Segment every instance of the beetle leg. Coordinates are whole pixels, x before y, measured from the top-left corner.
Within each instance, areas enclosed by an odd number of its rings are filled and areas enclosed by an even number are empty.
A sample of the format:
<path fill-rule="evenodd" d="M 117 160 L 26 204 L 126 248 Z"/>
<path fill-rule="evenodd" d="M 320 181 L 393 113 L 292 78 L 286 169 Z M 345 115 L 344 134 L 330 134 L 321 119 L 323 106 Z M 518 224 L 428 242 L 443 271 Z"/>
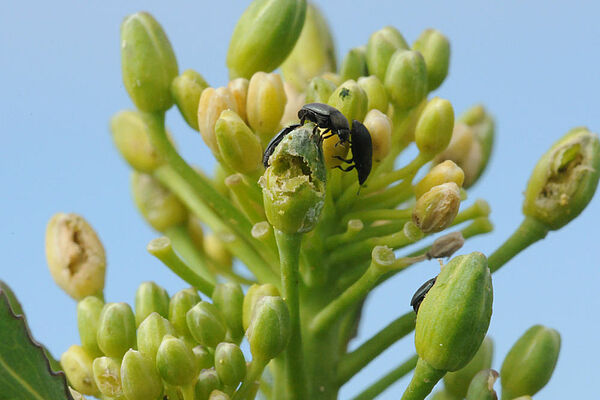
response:
<path fill-rule="evenodd" d="M 345 172 L 348 172 L 354 169 L 355 167 L 355 165 L 352 165 L 346 168 L 342 168 L 341 166 L 336 166 L 335 168 L 339 169 Z"/>
<path fill-rule="evenodd" d="M 349 163 L 353 162 L 354 160 L 353 158 L 347 159 L 342 158 L 344 157 L 339 156 L 335 156 L 333 157 L 344 162 Z"/>

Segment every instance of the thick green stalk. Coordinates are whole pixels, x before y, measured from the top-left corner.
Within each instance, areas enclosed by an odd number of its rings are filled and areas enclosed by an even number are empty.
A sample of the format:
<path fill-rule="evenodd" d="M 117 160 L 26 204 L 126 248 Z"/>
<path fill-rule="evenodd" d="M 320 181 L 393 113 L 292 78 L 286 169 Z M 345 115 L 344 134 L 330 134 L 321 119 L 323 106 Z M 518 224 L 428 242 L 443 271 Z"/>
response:
<path fill-rule="evenodd" d="M 216 285 L 216 279 L 214 275 L 210 270 L 205 257 L 201 254 L 199 252 L 190 238 L 186 227 L 182 225 L 176 225 L 169 228 L 165 231 L 165 235 L 170 239 L 172 244 L 175 249 L 187 263 L 189 267 L 206 280 Z"/>
<path fill-rule="evenodd" d="M 246 375 L 242 384 L 239 388 L 235 393 L 232 400 L 250 400 L 254 398 L 253 394 L 257 393 L 256 392 L 256 388 L 260 385 L 260 378 L 266 365 L 265 361 L 254 358 L 248 368 Z"/>
<path fill-rule="evenodd" d="M 416 364 L 415 372 L 408 386 L 403 395 L 401 400 L 424 400 L 426 396 L 430 393 L 439 380 L 445 375 L 446 371 L 436 369 L 431 366 L 425 361 L 419 358 Z"/>
<path fill-rule="evenodd" d="M 374 383 L 353 399 L 356 400 L 370 400 L 375 398 L 393 384 L 414 369 L 417 364 L 418 356 L 414 355 Z"/>

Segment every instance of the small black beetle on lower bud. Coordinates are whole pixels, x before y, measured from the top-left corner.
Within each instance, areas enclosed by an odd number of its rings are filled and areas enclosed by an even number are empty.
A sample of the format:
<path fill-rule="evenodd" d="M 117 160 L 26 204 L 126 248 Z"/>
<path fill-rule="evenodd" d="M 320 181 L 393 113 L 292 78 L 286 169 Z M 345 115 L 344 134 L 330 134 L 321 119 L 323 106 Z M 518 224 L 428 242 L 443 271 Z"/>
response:
<path fill-rule="evenodd" d="M 425 297 L 430 290 L 436 282 L 437 276 L 427 281 L 420 287 L 417 290 L 413 296 L 410 303 L 414 310 L 416 315 L 420 306 Z"/>

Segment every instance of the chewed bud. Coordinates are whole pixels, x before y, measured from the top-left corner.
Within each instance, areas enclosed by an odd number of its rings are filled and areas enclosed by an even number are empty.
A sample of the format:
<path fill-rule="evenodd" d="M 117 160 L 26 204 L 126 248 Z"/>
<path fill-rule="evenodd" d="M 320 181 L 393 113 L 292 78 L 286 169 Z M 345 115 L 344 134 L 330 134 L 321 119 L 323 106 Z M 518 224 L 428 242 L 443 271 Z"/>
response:
<path fill-rule="evenodd" d="M 127 303 L 106 303 L 101 313 L 97 336 L 98 345 L 104 354 L 110 357 L 121 358 L 127 350 L 134 347 L 136 342 L 136 334 L 135 317 L 131 308 Z"/>
<path fill-rule="evenodd" d="M 82 346 L 90 356 L 96 357 L 102 354 L 98 346 L 97 338 L 97 334 L 101 312 L 104 305 L 103 301 L 97 297 L 93 296 L 89 296 L 78 302 L 77 307 L 77 320 L 79 333 Z"/>
<path fill-rule="evenodd" d="M 268 221 L 275 228 L 286 233 L 292 233 L 307 232 L 313 229 L 319 219 L 321 211 L 324 205 L 326 173 L 323 154 L 319 145 L 319 137 L 312 134 L 312 125 L 306 125 L 296 129 L 284 137 L 270 157 L 270 165 L 259 181 L 263 189 L 263 197 L 265 210 Z"/>
<path fill-rule="evenodd" d="M 280 75 L 274 73 L 268 74 L 264 72 L 257 72 L 252 77 L 249 83 L 246 108 L 248 122 L 250 126 L 260 138 L 265 147 L 279 128 L 287 100 Z"/>
<path fill-rule="evenodd" d="M 433 167 L 422 180 L 417 183 L 414 188 L 415 196 L 418 199 L 425 193 L 435 186 L 445 183 L 454 182 L 458 187 L 462 187 L 464 181 L 465 175 L 462 169 L 451 160 L 447 160 Z"/>
<path fill-rule="evenodd" d="M 174 328 L 177 335 L 190 338 L 191 334 L 187 325 L 186 316 L 187 312 L 194 306 L 201 301 L 200 297 L 194 288 L 189 288 L 188 289 L 184 289 L 174 294 L 169 303 L 169 314 L 168 318 Z"/>
<path fill-rule="evenodd" d="M 469 386 L 468 391 L 465 396 L 466 400 L 497 400 L 497 395 L 493 387 L 495 382 L 499 376 L 498 372 L 492 369 L 484 369 L 477 373 L 473 378 Z"/>
<path fill-rule="evenodd" d="M 333 92 L 336 88 L 336 84 L 330 80 L 326 79 L 323 77 L 314 77 L 308 84 L 306 91 L 306 103 L 326 103 Z"/>
<path fill-rule="evenodd" d="M 243 380 L 246 375 L 246 361 L 240 347 L 234 344 L 225 342 L 218 345 L 215 350 L 215 368 L 221 382 L 225 385 L 235 387 Z"/>
<path fill-rule="evenodd" d="M 175 330 L 169 321 L 155 312 L 147 317 L 139 326 L 137 333 L 137 349 L 146 357 L 155 362 L 158 349 L 163 339 L 167 335 L 175 335 Z"/>
<path fill-rule="evenodd" d="M 419 51 L 424 57 L 427 69 L 428 90 L 432 91 L 439 87 L 446 77 L 448 73 L 450 54 L 450 44 L 447 38 L 439 31 L 432 29 L 427 29 L 421 33 L 419 37 L 412 46 L 414 50 Z"/>
<path fill-rule="evenodd" d="M 121 366 L 121 376 L 123 392 L 128 400 L 157 400 L 162 399 L 163 388 L 163 384 L 154 364 L 151 360 L 137 351 L 131 349 L 124 355 Z"/>
<path fill-rule="evenodd" d="M 275 286 L 271 284 L 262 284 L 264 285 L 253 284 L 248 290 L 244 298 L 243 303 L 243 326 L 244 330 L 248 329 L 254 310 L 255 306 L 262 297 L 269 296 L 280 296 L 279 292 Z"/>
<path fill-rule="evenodd" d="M 453 232 L 440 237 L 434 241 L 432 245 L 430 250 L 426 254 L 427 258 L 449 258 L 464 245 L 464 238 L 461 232 L 459 231 L 457 232 Z"/>
<path fill-rule="evenodd" d="M 340 76 L 343 81 L 352 80 L 357 80 L 361 77 L 366 76 L 368 72 L 366 56 L 366 47 L 362 47 L 354 48 L 349 51 L 344 58 L 341 65 L 340 70 Z"/>
<path fill-rule="evenodd" d="M 199 366 L 193 352 L 183 340 L 167 334 L 163 339 L 158 349 L 156 357 L 156 366 L 159 373 L 163 380 L 169 384 L 177 386 L 182 386 L 192 383 L 199 373 Z"/>
<path fill-rule="evenodd" d="M 199 101 L 197 113 L 198 125 L 202 138 L 213 154 L 218 160 L 220 157 L 220 152 L 215 133 L 215 126 L 218 119 L 224 110 L 230 110 L 237 111 L 236 101 L 230 91 L 225 87 L 220 87 L 216 89 L 210 87 L 203 90 Z"/>
<path fill-rule="evenodd" d="M 392 122 L 388 116 L 382 112 L 376 109 L 371 109 L 367 114 L 364 121 L 365 126 L 369 132 L 371 137 L 373 153 L 373 161 L 381 161 L 388 155 L 391 149 Z"/>
<path fill-rule="evenodd" d="M 105 251 L 96 233 L 84 218 L 76 214 L 57 213 L 50 220 L 46 229 L 45 245 L 47 262 L 51 274 L 56 283 L 72 298 L 79 300 L 87 296 L 101 294 L 104 288 L 106 264 Z"/>
<path fill-rule="evenodd" d="M 122 71 L 124 85 L 132 100 L 139 109 L 146 112 L 167 111 L 173 104 L 170 88 L 171 83 L 178 73 L 177 61 L 170 43 L 160 24 L 149 14 L 145 12 L 139 12 L 126 17 L 121 26 L 121 49 Z"/>
<path fill-rule="evenodd" d="M 367 113 L 368 101 L 366 93 L 355 81 L 349 80 L 341 84 L 330 96 L 327 103 L 340 111 L 345 116 L 348 121 L 356 120 L 363 121 Z"/>
<path fill-rule="evenodd" d="M 394 53 L 389 62 L 384 78 L 378 76 L 384 83 L 390 97 L 391 102 L 394 103 L 399 110 L 407 110 L 416 106 L 427 96 L 427 72 L 424 58 L 419 52 L 401 49 Z"/>
<path fill-rule="evenodd" d="M 99 391 L 94 379 L 92 367 L 93 358 L 81 347 L 77 345 L 72 345 L 61 357 L 61 364 L 70 383 L 74 389 L 83 394 L 97 396 Z"/>
<path fill-rule="evenodd" d="M 199 73 L 191 69 L 188 69 L 174 79 L 171 84 L 171 93 L 180 112 L 189 126 L 196 130 L 199 130 L 197 115 L 199 101 L 202 91 L 208 87 L 209 85 Z"/>
<path fill-rule="evenodd" d="M 549 230 L 556 230 L 561 228 L 581 213 L 594 195 L 600 175 L 600 142 L 597 134 L 593 134 L 585 128 L 575 128 L 554 144 L 542 157 L 538 162 L 528 182 L 523 205 L 523 212 L 526 216 L 534 218 L 545 225 Z"/>
<path fill-rule="evenodd" d="M 211 368 L 202 370 L 199 375 L 195 387 L 195 391 L 196 399 L 208 399 L 211 393 L 214 391 L 223 388 L 215 369 Z"/>
<path fill-rule="evenodd" d="M 214 348 L 225 338 L 227 327 L 225 320 L 217 308 L 212 304 L 207 302 L 201 301 L 188 311 L 186 318 L 188 327 L 194 339 L 203 346 Z"/>
<path fill-rule="evenodd" d="M 369 73 L 378 77 L 383 82 L 385 79 L 387 69 L 393 54 L 399 49 L 408 49 L 409 47 L 401 33 L 395 28 L 391 26 L 387 26 L 372 34 L 369 39 L 366 50 L 366 60 Z"/>
<path fill-rule="evenodd" d="M 275 357 L 285 349 L 291 335 L 291 327 L 288 307 L 281 297 L 266 296 L 259 300 L 254 309 L 250 325 L 246 333 L 253 358 L 264 361 L 265 362 Z"/>
<path fill-rule="evenodd" d="M 427 103 L 417 123 L 415 130 L 415 141 L 418 148 L 422 155 L 427 157 L 432 158 L 437 154 L 446 149 L 451 139 L 454 126 L 454 111 L 451 103 L 447 100 L 436 97 Z"/>
<path fill-rule="evenodd" d="M 123 157 L 129 164 L 133 168 L 138 171 L 145 172 L 151 172 L 163 163 L 150 141 L 148 134 L 148 128 L 145 121 L 137 111 L 126 111 L 121 111 L 111 118 L 110 123 L 110 129 L 115 145 Z"/>
<path fill-rule="evenodd" d="M 244 122 L 247 122 L 246 106 L 249 83 L 248 79 L 242 78 L 237 78 L 230 81 L 227 86 L 236 104 L 237 113 Z"/>
<path fill-rule="evenodd" d="M 105 396 L 116 398 L 123 396 L 123 392 L 120 373 L 121 365 L 120 360 L 108 357 L 99 357 L 94 360 L 92 365 L 94 378 L 96 384 L 100 392 Z"/>
<path fill-rule="evenodd" d="M 244 174 L 249 174 L 256 171 L 261 167 L 262 161 L 262 148 L 260 140 L 245 123 L 236 112 L 229 110 L 224 110 L 217 121 L 215 127 L 215 133 L 221 156 L 224 162 L 232 169 L 237 172 Z"/>
<path fill-rule="evenodd" d="M 478 372 L 487 369 L 491 367 L 493 352 L 493 341 L 488 337 L 486 337 L 473 358 L 466 366 L 456 371 L 447 373 L 443 378 L 444 382 L 445 390 L 458 398 L 465 398 L 471 382 Z"/>
<path fill-rule="evenodd" d="M 146 221 L 157 231 L 162 232 L 173 226 L 183 223 L 187 218 L 187 209 L 179 199 L 156 179 L 152 175 L 141 173 L 134 171 L 131 176 L 131 188 L 134 201 L 138 209 Z"/>
<path fill-rule="evenodd" d="M 458 212 L 460 205 L 460 191 L 457 185 L 453 182 L 449 182 L 434 187 L 420 197 L 414 207 L 412 217 L 413 222 L 425 233 L 439 232 L 445 229 L 451 225 Z"/>
<path fill-rule="evenodd" d="M 213 303 L 219 310 L 225 319 L 231 338 L 235 340 L 242 338 L 244 334 L 243 321 L 243 308 L 244 294 L 239 284 L 229 283 L 225 283 L 217 284 L 212 294 Z"/>
<path fill-rule="evenodd" d="M 383 113 L 387 113 L 389 105 L 389 101 L 387 92 L 381 80 L 372 74 L 371 76 L 365 77 L 360 77 L 357 81 L 358 85 L 365 91 L 368 101 L 367 110 L 377 109 Z"/>
<path fill-rule="evenodd" d="M 135 309 L 136 327 L 149 315 L 153 312 L 156 312 L 164 318 L 168 318 L 169 302 L 169 297 L 166 290 L 153 282 L 144 282 L 137 288 L 135 299 Z"/>

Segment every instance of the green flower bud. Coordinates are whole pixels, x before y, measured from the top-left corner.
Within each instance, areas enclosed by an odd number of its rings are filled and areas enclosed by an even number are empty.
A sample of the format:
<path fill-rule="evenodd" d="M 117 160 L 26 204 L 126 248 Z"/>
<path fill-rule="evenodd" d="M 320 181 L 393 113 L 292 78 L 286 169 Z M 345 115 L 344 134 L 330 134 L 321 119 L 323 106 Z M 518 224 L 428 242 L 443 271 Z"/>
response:
<path fill-rule="evenodd" d="M 205 347 L 201 345 L 197 345 L 192 350 L 196 358 L 200 370 L 206 369 L 214 367 L 214 355 Z"/>
<path fill-rule="evenodd" d="M 330 80 L 326 79 L 322 77 L 314 77 L 308 84 L 306 91 L 306 103 L 312 103 L 316 102 L 321 103 L 326 103 L 333 92 L 336 88 L 336 84 Z"/>
<path fill-rule="evenodd" d="M 435 186 L 420 197 L 415 205 L 412 215 L 412 221 L 425 233 L 439 232 L 445 229 L 451 225 L 458 212 L 460 205 L 460 189 L 454 182 L 450 182 Z"/>
<path fill-rule="evenodd" d="M 271 72 L 275 69 L 285 60 L 292 50 L 301 33 L 305 19 L 307 6 L 305 0 L 255 0 L 248 7 L 236 25 L 229 46 L 226 62 L 229 69 L 231 78 L 241 77 L 249 78 L 257 71 Z"/>
<path fill-rule="evenodd" d="M 431 396 L 430 400 L 457 400 L 456 397 L 455 397 L 444 390 L 436 392 Z"/>
<path fill-rule="evenodd" d="M 285 80 L 291 84 L 298 90 L 303 91 L 308 81 L 314 77 L 320 75 L 325 72 L 335 71 L 336 67 L 335 51 L 333 39 L 328 24 L 326 20 L 318 8 L 312 4 L 307 5 L 305 21 L 300 35 L 292 51 L 281 65 L 281 70 Z"/>
<path fill-rule="evenodd" d="M 395 27 L 387 26 L 372 34 L 369 39 L 366 50 L 366 58 L 369 74 L 377 76 L 381 81 L 385 81 L 386 73 L 390 60 L 398 48 L 406 50 L 410 48 L 402 35 Z"/>
<path fill-rule="evenodd" d="M 108 396 L 114 398 L 123 397 L 123 391 L 120 372 L 121 366 L 120 360 L 108 357 L 99 357 L 94 360 L 92 365 L 94 378 L 96 384 L 99 390 L 104 396 Z"/>
<path fill-rule="evenodd" d="M 156 312 L 164 318 L 168 318 L 169 304 L 169 297 L 166 290 L 153 282 L 144 282 L 137 288 L 135 299 L 135 312 L 136 326 L 139 326 L 144 319 L 153 312 Z"/>
<path fill-rule="evenodd" d="M 230 400 L 230 397 L 225 393 L 219 390 L 213 390 L 210 394 L 208 400 Z"/>
<path fill-rule="evenodd" d="M 77 307 L 77 321 L 80 338 L 83 349 L 89 354 L 94 357 L 100 356 L 102 354 L 98 346 L 97 339 L 97 334 L 100 317 L 104 302 L 100 299 L 94 296 L 89 296 L 78 302 Z"/>
<path fill-rule="evenodd" d="M 269 296 L 281 296 L 278 290 L 273 284 L 265 284 L 261 285 L 255 284 L 250 286 L 244 298 L 243 303 L 243 329 L 246 331 L 249 327 L 254 310 L 255 307 L 262 297 Z"/>
<path fill-rule="evenodd" d="M 421 304 L 417 318 L 415 332 L 415 344 L 418 355 L 435 369 L 446 371 L 456 371 L 465 366 L 473 357 L 481 345 L 490 322 L 493 299 L 491 277 L 485 256 L 477 251 L 468 255 L 456 257 L 443 267 L 435 283 Z"/>
<path fill-rule="evenodd" d="M 209 86 L 202 76 L 202 75 L 192 69 L 188 69 L 174 79 L 171 84 L 171 93 L 176 104 L 180 112 L 189 126 L 199 131 L 197 114 L 199 102 L 202 91 Z"/>
<path fill-rule="evenodd" d="M 249 83 L 246 108 L 248 123 L 260 138 L 265 148 L 275 133 L 279 130 L 280 122 L 282 118 L 287 100 L 281 77 L 274 73 L 268 74 L 264 72 L 257 72 L 251 78 Z"/>
<path fill-rule="evenodd" d="M 346 117 L 349 122 L 353 120 L 363 121 L 367 113 L 368 101 L 366 93 L 355 81 L 349 80 L 340 85 L 330 96 L 327 102 L 330 105 L 338 109 Z"/>
<path fill-rule="evenodd" d="M 313 229 L 319 219 L 324 204 L 326 172 L 323 156 L 319 143 L 319 138 L 312 135 L 312 125 L 304 125 L 286 135 L 270 157 L 270 164 L 259 182 L 263 189 L 264 206 L 268 221 L 277 229 L 286 233 L 292 233 L 307 232 Z"/>
<path fill-rule="evenodd" d="M 128 400 L 157 400 L 162 399 L 163 385 L 161 378 L 153 362 L 138 351 L 131 349 L 124 354 L 121 366 L 121 376 L 123 392 Z"/>
<path fill-rule="evenodd" d="M 148 128 L 144 120 L 137 111 L 126 111 L 121 111 L 111 118 L 110 125 L 110 130 L 112 134 L 114 143 L 121 154 L 131 167 L 138 171 L 145 172 L 151 172 L 163 163 L 151 143 L 148 134 Z"/>
<path fill-rule="evenodd" d="M 537 163 L 527 185 L 523 207 L 523 212 L 526 216 L 534 218 L 551 230 L 557 230 L 564 226 L 581 213 L 594 195 L 600 175 L 600 143 L 598 135 L 591 133 L 585 128 L 575 128 L 570 131 L 547 151 Z"/>
<path fill-rule="evenodd" d="M 93 358 L 80 346 L 76 345 L 72 345 L 66 352 L 62 354 L 60 362 L 68 379 L 69 383 L 74 389 L 83 394 L 97 396 L 99 391 L 94 380 L 92 366 Z"/>
<path fill-rule="evenodd" d="M 243 319 L 243 307 L 244 295 L 240 285 L 228 282 L 219 284 L 216 285 L 212 295 L 213 303 L 219 310 L 223 316 L 229 329 L 232 339 L 240 339 L 244 336 Z"/>
<path fill-rule="evenodd" d="M 244 378 L 246 374 L 246 362 L 243 354 L 240 348 L 235 344 L 223 342 L 216 347 L 215 354 L 215 368 L 221 382 L 227 386 L 236 387 Z"/>
<path fill-rule="evenodd" d="M 137 332 L 137 349 L 146 357 L 155 362 L 157 351 L 165 335 L 175 335 L 175 329 L 169 321 L 154 311 L 145 319 L 139 325 Z"/>
<path fill-rule="evenodd" d="M 384 77 L 377 76 L 383 81 L 391 100 L 399 110 L 407 110 L 416 106 L 427 96 L 427 71 L 424 58 L 419 52 L 400 49 L 393 54 L 390 60 Z"/>
<path fill-rule="evenodd" d="M 157 21 L 149 14 L 145 12 L 139 12 L 126 17 L 121 26 L 121 54 L 123 82 L 130 97 L 138 109 L 147 112 L 167 111 L 172 105 L 173 101 L 170 90 L 171 83 L 178 74 L 177 62 L 171 45 L 164 31 Z"/>
<path fill-rule="evenodd" d="M 186 318 L 188 327 L 192 335 L 197 342 L 204 346 L 214 348 L 224 340 L 227 329 L 226 323 L 223 317 L 217 308 L 212 304 L 207 302 L 201 301 L 188 311 Z"/>
<path fill-rule="evenodd" d="M 439 87 L 446 77 L 448 73 L 450 54 L 450 44 L 447 38 L 439 31 L 432 29 L 424 30 L 411 48 L 421 53 L 425 60 L 427 71 L 428 90 L 432 91 Z"/>
<path fill-rule="evenodd" d="M 215 132 L 222 159 L 233 170 L 247 175 L 257 171 L 262 165 L 262 148 L 260 140 L 244 122 L 236 112 L 229 110 L 224 110 L 215 125 Z"/>
<path fill-rule="evenodd" d="M 462 169 L 451 160 L 447 160 L 433 167 L 422 180 L 417 183 L 414 188 L 415 196 L 418 199 L 435 186 L 445 183 L 454 182 L 458 187 L 462 187 L 464 181 L 465 175 Z"/>
<path fill-rule="evenodd" d="M 233 256 L 226 247 L 222 239 L 215 233 L 205 235 L 204 241 L 204 250 L 209 257 L 218 262 L 219 266 L 224 267 L 230 270 L 233 264 Z"/>
<path fill-rule="evenodd" d="M 135 316 L 130 306 L 126 303 L 106 303 L 101 312 L 97 335 L 97 341 L 99 347 L 106 356 L 117 358 L 121 358 L 127 350 L 134 347 L 136 342 L 136 335 Z"/>
<path fill-rule="evenodd" d="M 427 103 L 417 123 L 415 130 L 415 142 L 421 154 L 426 157 L 431 158 L 445 149 L 450 142 L 454 126 L 454 112 L 451 103 L 447 100 L 436 97 Z"/>
<path fill-rule="evenodd" d="M 560 335 L 556 330 L 540 325 L 535 325 L 530 328 L 520 337 L 507 354 L 502 365 L 501 370 L 502 400 L 509 400 L 524 395 L 533 396 L 547 384 L 551 377 L 558 359 L 561 343 Z"/>
<path fill-rule="evenodd" d="M 197 113 L 198 125 L 202 138 L 213 154 L 218 159 L 220 159 L 220 152 L 215 133 L 215 125 L 222 112 L 229 109 L 237 112 L 236 101 L 228 88 L 220 87 L 216 89 L 210 87 L 204 89 L 200 97 Z"/>
<path fill-rule="evenodd" d="M 49 221 L 46 230 L 45 242 L 46 258 L 50 272 L 55 282 L 70 296 L 76 300 L 80 300 L 90 295 L 97 295 L 102 294 L 104 286 L 106 263 L 105 251 L 96 233 L 84 218 L 76 214 L 57 213 Z"/>
<path fill-rule="evenodd" d="M 497 400 L 497 396 L 493 386 L 498 377 L 498 372 L 491 369 L 486 369 L 480 371 L 474 376 L 466 394 L 466 400 Z"/>
<path fill-rule="evenodd" d="M 361 77 L 368 75 L 367 61 L 366 56 L 366 47 L 358 47 L 350 50 L 343 59 L 340 69 L 340 76 L 343 81 L 352 80 L 357 80 Z"/>
<path fill-rule="evenodd" d="M 446 391 L 461 399 L 466 397 L 470 383 L 478 372 L 484 370 L 489 369 L 491 366 L 493 354 L 493 341 L 488 337 L 486 337 L 475 354 L 472 360 L 468 362 L 466 366 L 454 372 L 448 372 L 443 378 Z"/>
<path fill-rule="evenodd" d="M 387 115 L 376 109 L 371 109 L 367 114 L 364 120 L 364 124 L 370 134 L 372 143 L 373 155 L 373 160 L 378 162 L 383 160 L 390 153 L 391 147 L 392 123 L 390 119 Z"/>
<path fill-rule="evenodd" d="M 494 139 L 495 124 L 493 119 L 481 105 L 477 105 L 467 110 L 459 117 L 459 121 L 472 128 L 475 138 L 471 149 L 465 158 L 463 171 L 469 168 L 474 172 L 465 173 L 465 187 L 470 187 L 481 175 L 488 164 L 489 159 L 491 155 Z"/>
<path fill-rule="evenodd" d="M 387 113 L 389 106 L 388 94 L 382 82 L 376 76 L 372 75 L 367 77 L 360 77 L 357 82 L 360 87 L 364 90 L 367 96 L 367 110 L 377 109 L 383 113 Z"/>
<path fill-rule="evenodd" d="M 183 223 L 187 218 L 187 210 L 181 201 L 155 178 L 151 175 L 133 171 L 131 177 L 131 188 L 135 204 L 146 221 L 157 231 L 162 232 L 173 226 Z"/>
<path fill-rule="evenodd" d="M 274 358 L 284 350 L 291 336 L 291 326 L 288 308 L 286 304 L 281 297 L 271 296 L 264 296 L 259 300 L 254 309 L 249 328 L 246 333 L 253 359 L 267 361 Z"/>
<path fill-rule="evenodd" d="M 199 366 L 196 358 L 193 352 L 182 339 L 179 339 L 170 335 L 166 335 L 163 339 L 158 349 L 156 357 L 156 366 L 159 373 L 163 380 L 169 384 L 177 386 L 181 386 L 189 384 L 196 378 L 199 372 Z"/>
<path fill-rule="evenodd" d="M 242 78 L 237 78 L 229 82 L 227 87 L 233 98 L 236 104 L 237 113 L 244 122 L 247 122 L 247 117 L 246 108 L 247 98 L 249 83 L 248 79 Z"/>
<path fill-rule="evenodd" d="M 181 336 L 191 338 L 191 334 L 187 325 L 186 314 L 191 308 L 201 301 L 201 299 L 196 290 L 192 288 L 187 288 L 175 293 L 171 299 L 169 305 L 169 309 L 168 318 L 178 336 Z"/>
<path fill-rule="evenodd" d="M 205 369 L 200 372 L 198 379 L 195 385 L 195 395 L 197 400 L 209 399 L 210 394 L 215 390 L 222 388 L 222 386 L 216 371 L 213 369 Z"/>

